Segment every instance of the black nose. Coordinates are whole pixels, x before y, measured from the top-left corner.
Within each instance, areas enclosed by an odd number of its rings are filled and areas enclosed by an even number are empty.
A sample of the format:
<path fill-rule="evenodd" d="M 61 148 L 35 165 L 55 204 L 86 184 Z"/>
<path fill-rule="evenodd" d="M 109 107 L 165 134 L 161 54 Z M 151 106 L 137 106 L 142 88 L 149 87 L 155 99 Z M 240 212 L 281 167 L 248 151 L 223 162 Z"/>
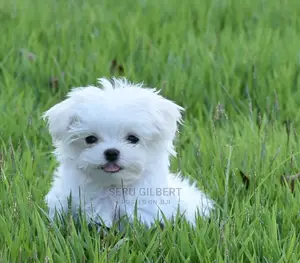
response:
<path fill-rule="evenodd" d="M 104 151 L 104 154 L 107 161 L 111 161 L 112 162 L 117 160 L 119 156 L 120 153 L 119 150 L 112 148 L 110 149 L 108 149 Z"/>

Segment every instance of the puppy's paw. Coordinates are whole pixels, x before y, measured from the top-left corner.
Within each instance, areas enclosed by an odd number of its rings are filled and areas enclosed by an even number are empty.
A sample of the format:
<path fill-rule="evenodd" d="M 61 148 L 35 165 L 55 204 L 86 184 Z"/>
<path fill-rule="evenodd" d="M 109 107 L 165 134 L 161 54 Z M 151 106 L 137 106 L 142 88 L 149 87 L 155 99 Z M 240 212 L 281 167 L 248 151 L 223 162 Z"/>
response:
<path fill-rule="evenodd" d="M 195 224 L 196 216 L 198 216 L 206 218 L 210 217 L 211 213 L 214 209 L 215 205 L 214 201 L 211 199 L 204 193 L 196 187 L 195 183 L 191 182 L 187 179 L 180 176 L 176 176 L 171 174 L 169 176 L 169 187 L 179 189 L 178 194 L 179 205 L 180 209 L 180 213 L 183 214 L 186 219 L 193 224 Z"/>
<path fill-rule="evenodd" d="M 215 208 L 215 202 L 204 194 L 204 193 L 201 192 L 201 197 L 198 202 L 197 205 L 197 212 L 199 216 L 206 218 L 210 217 L 210 216 L 212 212 Z"/>

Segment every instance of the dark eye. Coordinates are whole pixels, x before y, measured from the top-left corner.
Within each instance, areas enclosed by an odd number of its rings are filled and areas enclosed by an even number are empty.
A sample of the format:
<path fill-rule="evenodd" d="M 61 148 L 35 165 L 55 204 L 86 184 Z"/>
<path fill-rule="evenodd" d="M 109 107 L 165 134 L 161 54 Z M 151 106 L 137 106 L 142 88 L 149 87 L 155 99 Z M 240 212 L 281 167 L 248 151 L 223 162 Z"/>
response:
<path fill-rule="evenodd" d="M 90 136 L 89 136 L 85 138 L 85 142 L 88 144 L 92 144 L 97 142 L 98 140 L 98 138 L 92 135 Z"/>
<path fill-rule="evenodd" d="M 140 139 L 133 135 L 128 135 L 126 138 L 127 141 L 133 144 L 139 143 L 138 142 L 139 140 Z"/>

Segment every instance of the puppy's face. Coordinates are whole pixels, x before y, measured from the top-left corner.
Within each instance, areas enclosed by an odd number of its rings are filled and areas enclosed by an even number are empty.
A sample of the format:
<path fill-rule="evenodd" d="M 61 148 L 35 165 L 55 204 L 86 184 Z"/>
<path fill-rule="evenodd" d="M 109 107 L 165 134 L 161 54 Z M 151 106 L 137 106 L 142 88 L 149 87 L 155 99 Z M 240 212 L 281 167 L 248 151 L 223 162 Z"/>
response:
<path fill-rule="evenodd" d="M 100 182 L 103 186 L 122 185 L 129 185 L 140 178 L 146 169 L 160 169 L 157 166 L 161 157 L 169 153 L 174 154 L 172 142 L 177 129 L 177 123 L 181 117 L 180 112 L 181 108 L 172 102 L 162 97 L 154 90 L 142 88 L 141 85 L 133 85 L 124 80 L 115 80 L 111 82 L 105 79 L 100 79 L 103 89 L 94 87 L 78 88 L 71 91 L 67 99 L 53 107 L 45 113 L 59 160 L 62 164 L 73 165 L 85 174 Z"/>

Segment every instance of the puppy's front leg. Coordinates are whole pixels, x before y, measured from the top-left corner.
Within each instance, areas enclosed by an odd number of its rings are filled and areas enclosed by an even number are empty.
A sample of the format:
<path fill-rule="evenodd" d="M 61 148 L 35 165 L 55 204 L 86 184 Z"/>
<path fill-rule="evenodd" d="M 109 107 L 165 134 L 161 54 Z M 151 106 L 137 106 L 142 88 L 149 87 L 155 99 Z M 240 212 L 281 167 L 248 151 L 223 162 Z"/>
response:
<path fill-rule="evenodd" d="M 68 206 L 69 200 L 67 197 L 61 198 L 53 196 L 51 192 L 50 191 L 46 197 L 46 202 L 49 210 L 48 215 L 49 219 L 52 221 L 54 220 L 56 214 L 60 215 L 60 216 L 68 214 L 71 208 L 71 206 L 69 210 L 69 204 Z"/>
<path fill-rule="evenodd" d="M 148 227 L 150 227 L 155 223 L 156 219 L 162 221 L 162 218 L 160 209 L 157 204 L 144 204 L 142 201 L 144 200 L 131 200 L 131 201 L 130 205 L 129 205 L 122 207 L 122 211 L 124 211 L 124 216 L 125 214 L 128 218 L 131 224 L 133 224 L 135 220 L 139 221 L 140 222 Z"/>

